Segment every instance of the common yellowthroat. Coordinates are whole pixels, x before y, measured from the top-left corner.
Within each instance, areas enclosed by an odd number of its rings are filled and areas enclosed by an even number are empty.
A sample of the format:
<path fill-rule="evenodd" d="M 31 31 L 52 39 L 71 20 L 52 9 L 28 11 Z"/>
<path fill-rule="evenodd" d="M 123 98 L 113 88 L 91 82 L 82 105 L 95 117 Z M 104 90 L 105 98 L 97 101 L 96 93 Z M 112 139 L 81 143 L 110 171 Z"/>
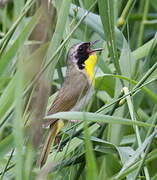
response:
<path fill-rule="evenodd" d="M 48 115 L 53 114 L 59 112 L 74 110 L 79 110 L 80 107 L 83 106 L 86 100 L 84 99 L 90 94 L 90 90 L 94 81 L 94 68 L 96 64 L 97 60 L 96 51 L 101 51 L 102 49 L 103 48 L 92 49 L 92 46 L 98 41 L 93 41 L 95 42 L 84 42 L 77 44 L 70 48 L 70 49 L 67 55 L 67 69 L 65 79 L 63 84 L 58 94 L 50 108 Z M 62 120 L 54 119 L 49 120 L 51 121 L 46 122 L 50 127 L 49 132 L 43 147 L 40 158 L 38 163 L 40 167 L 44 165 L 47 159 L 50 149 L 52 143 L 54 142 L 55 138 L 63 126 L 63 122 Z"/>

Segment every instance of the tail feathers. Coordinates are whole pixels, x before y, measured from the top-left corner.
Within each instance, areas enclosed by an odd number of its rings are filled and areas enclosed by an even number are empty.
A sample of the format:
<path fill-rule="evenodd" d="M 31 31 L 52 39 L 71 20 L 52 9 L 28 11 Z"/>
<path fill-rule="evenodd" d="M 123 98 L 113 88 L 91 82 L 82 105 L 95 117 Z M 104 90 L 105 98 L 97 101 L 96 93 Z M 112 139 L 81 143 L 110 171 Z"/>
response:
<path fill-rule="evenodd" d="M 60 131 L 64 125 L 63 121 L 61 120 L 59 120 L 55 123 L 54 123 L 52 127 L 51 126 L 47 137 L 42 150 L 39 160 L 37 163 L 41 168 L 45 163 L 48 157 L 50 150 L 51 146 L 54 142 L 57 135 Z"/>

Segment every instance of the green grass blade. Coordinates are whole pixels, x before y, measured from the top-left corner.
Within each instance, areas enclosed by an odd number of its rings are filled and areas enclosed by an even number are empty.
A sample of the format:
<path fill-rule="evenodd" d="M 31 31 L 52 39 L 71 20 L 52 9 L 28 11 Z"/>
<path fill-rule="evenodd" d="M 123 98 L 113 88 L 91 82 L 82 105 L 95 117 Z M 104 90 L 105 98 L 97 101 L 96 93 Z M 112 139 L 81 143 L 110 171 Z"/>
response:
<path fill-rule="evenodd" d="M 134 122 L 128 119 L 118 117 L 114 116 L 104 115 L 96 113 L 91 113 L 85 112 L 87 113 L 81 112 L 62 112 L 58 113 L 44 117 L 47 119 L 52 119 L 52 118 L 72 120 L 72 119 L 84 121 L 85 120 L 93 122 L 104 123 L 115 124 L 132 125 L 142 126 L 146 127 L 150 127 L 154 126 L 154 125 L 142 122 Z"/>
<path fill-rule="evenodd" d="M 10 148 L 14 148 L 13 135 L 11 134 L 12 135 L 8 135 L 7 137 L 2 140 L 1 139 L 0 145 L 0 149 L 1 149 L 0 153 L 0 157 L 1 159 L 12 149 Z"/>
<path fill-rule="evenodd" d="M 121 71 L 118 59 L 117 49 L 116 44 L 115 36 L 114 19 L 114 10 L 113 6 L 114 2 L 113 0 L 109 0 L 103 1 L 105 0 L 99 0 L 98 3 L 99 7 L 99 11 L 101 19 L 103 25 L 104 31 L 106 35 L 107 43 L 110 55 L 114 63 L 116 70 L 118 74 L 121 74 Z"/>
<path fill-rule="evenodd" d="M 23 154 L 24 136 L 24 122 L 22 117 L 24 101 L 23 100 L 23 92 L 24 88 L 23 83 L 23 76 L 24 74 L 23 63 L 20 58 L 18 62 L 18 67 L 16 79 L 15 98 L 16 96 L 15 103 L 15 118 L 13 123 L 14 131 L 13 129 L 14 140 L 16 152 L 15 159 L 16 157 L 16 165 L 15 178 L 16 180 L 20 180 L 23 179 Z"/>
<path fill-rule="evenodd" d="M 84 140 L 85 144 L 85 148 L 86 162 L 87 166 L 86 171 L 87 171 L 86 175 L 86 179 L 90 180 L 94 180 L 98 177 L 97 170 L 96 161 L 93 150 L 92 142 L 90 140 L 90 134 L 88 128 L 87 122 L 85 120 L 84 122 L 84 135 L 85 139 Z"/>
<path fill-rule="evenodd" d="M 15 41 L 13 45 L 2 55 L 0 63 L 0 75 L 4 75 L 3 74 L 6 70 L 8 65 L 11 61 L 14 56 L 16 55 L 18 49 L 19 51 L 20 49 L 20 48 L 28 38 L 36 24 L 37 24 L 39 19 L 40 19 L 41 12 L 40 12 L 41 10 L 42 9 L 38 10 L 36 14 L 35 15 L 25 27 L 18 37 Z"/>

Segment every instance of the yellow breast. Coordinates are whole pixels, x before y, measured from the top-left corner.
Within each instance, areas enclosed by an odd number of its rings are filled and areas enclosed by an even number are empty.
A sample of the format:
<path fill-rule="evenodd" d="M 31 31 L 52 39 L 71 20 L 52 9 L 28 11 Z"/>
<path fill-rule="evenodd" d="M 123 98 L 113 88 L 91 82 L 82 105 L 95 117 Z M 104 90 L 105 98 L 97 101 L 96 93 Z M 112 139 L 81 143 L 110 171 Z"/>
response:
<path fill-rule="evenodd" d="M 85 69 L 89 77 L 89 78 L 93 83 L 93 85 L 95 80 L 94 76 L 95 76 L 94 72 L 94 68 L 96 64 L 97 60 L 97 56 L 96 53 L 93 53 L 93 54 L 89 56 L 89 57 L 85 62 Z"/>

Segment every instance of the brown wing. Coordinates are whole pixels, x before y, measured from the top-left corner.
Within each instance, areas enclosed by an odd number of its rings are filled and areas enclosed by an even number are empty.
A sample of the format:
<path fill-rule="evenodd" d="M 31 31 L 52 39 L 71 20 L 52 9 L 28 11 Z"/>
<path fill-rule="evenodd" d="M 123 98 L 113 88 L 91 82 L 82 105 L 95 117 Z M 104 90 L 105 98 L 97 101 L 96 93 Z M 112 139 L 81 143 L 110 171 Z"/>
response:
<path fill-rule="evenodd" d="M 81 72 L 76 70 L 74 66 L 70 66 L 67 71 L 65 80 L 62 87 L 59 92 L 50 109 L 48 113 L 50 115 L 58 112 L 67 111 L 71 110 L 76 104 L 79 100 L 79 99 L 85 95 L 89 87 L 89 84 L 87 79 L 85 75 Z"/>

